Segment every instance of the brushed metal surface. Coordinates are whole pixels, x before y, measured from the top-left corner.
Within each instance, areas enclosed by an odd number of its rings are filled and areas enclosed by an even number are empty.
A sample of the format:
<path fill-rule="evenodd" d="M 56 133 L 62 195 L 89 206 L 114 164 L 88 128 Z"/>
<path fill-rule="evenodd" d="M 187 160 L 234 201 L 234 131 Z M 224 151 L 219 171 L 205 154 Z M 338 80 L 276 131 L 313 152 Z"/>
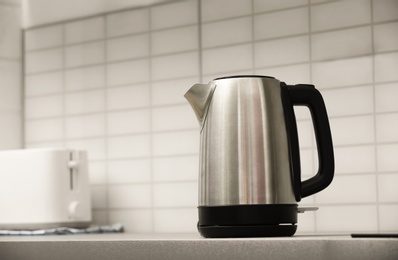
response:
<path fill-rule="evenodd" d="M 241 77 L 237 78 L 229 78 L 212 81 L 209 85 L 216 84 L 215 89 L 211 99 L 201 133 L 200 157 L 199 196 L 199 206 L 237 205 L 246 204 L 271 204 L 296 203 L 292 186 L 288 142 L 284 113 L 282 103 L 280 82 L 274 78 L 256 77 Z"/>

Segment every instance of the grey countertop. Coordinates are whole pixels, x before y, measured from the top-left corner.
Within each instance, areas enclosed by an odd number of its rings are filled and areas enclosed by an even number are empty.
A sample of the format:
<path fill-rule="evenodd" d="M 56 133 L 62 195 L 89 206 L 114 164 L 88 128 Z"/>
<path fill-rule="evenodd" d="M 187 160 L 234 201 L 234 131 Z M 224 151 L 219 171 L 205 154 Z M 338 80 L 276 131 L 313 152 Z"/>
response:
<path fill-rule="evenodd" d="M 348 259 L 398 259 L 398 238 L 352 238 L 348 235 L 330 236 L 299 236 L 280 238 L 252 238 L 230 239 L 205 239 L 196 234 L 138 234 L 121 233 L 117 234 L 104 234 L 41 236 L 0 236 L 0 259 L 5 260 L 10 259 L 14 260 L 23 259 L 82 259 L 163 259 L 187 259 L 191 260 L 198 259 L 215 259 L 219 260 L 228 259 Z"/>

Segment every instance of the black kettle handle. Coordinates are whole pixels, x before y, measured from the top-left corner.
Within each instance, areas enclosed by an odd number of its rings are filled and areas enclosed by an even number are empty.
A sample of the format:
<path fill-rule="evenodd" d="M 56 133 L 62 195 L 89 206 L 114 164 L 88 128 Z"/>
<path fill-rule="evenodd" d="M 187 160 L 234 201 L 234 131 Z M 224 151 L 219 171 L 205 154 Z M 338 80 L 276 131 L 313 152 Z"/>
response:
<path fill-rule="evenodd" d="M 292 105 L 307 106 L 311 112 L 314 128 L 318 152 L 319 169 L 316 175 L 305 181 L 301 182 L 301 175 L 300 170 L 297 171 L 293 169 L 294 178 L 293 178 L 296 188 L 296 197 L 297 201 L 304 197 L 314 194 L 324 189 L 332 182 L 334 175 L 334 159 L 333 146 L 329 122 L 325 105 L 322 97 L 319 91 L 312 85 L 297 84 L 299 85 L 287 86 L 288 98 L 290 101 L 292 111 L 293 109 Z M 295 130 L 290 129 L 290 135 L 296 135 L 293 139 L 297 139 L 297 147 L 291 147 L 291 154 L 293 162 L 296 161 L 296 166 L 300 164 L 299 159 L 297 131 L 294 112 L 293 113 L 294 120 L 293 125 Z M 292 151 L 296 149 L 298 151 Z"/>

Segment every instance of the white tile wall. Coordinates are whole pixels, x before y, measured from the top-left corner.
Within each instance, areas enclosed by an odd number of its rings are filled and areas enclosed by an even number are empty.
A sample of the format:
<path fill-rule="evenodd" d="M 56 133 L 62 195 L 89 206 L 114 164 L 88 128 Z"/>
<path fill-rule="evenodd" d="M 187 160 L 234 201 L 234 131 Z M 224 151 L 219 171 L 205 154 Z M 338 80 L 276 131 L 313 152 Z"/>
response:
<path fill-rule="evenodd" d="M 53 25 L 55 26 L 50 26 L 42 28 L 35 30 L 27 31 L 25 34 L 25 50 L 29 51 L 33 51 L 33 50 L 46 48 L 57 47 L 62 46 L 64 41 L 63 26 L 61 25 Z"/>
<path fill-rule="evenodd" d="M 308 22 L 308 8 L 306 7 L 304 8 L 290 9 L 290 10 L 267 13 L 258 15 L 254 17 L 254 22 L 255 30 L 254 28 L 255 39 L 266 39 L 287 36 L 298 34 L 308 33 L 309 29 Z M 271 26 L 269 25 L 281 23 L 279 26 Z"/>
<path fill-rule="evenodd" d="M 120 12 L 112 14 L 106 16 L 106 33 L 108 37 L 111 37 L 124 35 L 128 35 L 145 32 L 149 30 L 149 9 L 139 9 L 137 10 L 128 11 L 124 12 Z"/>
<path fill-rule="evenodd" d="M 69 23 L 65 25 L 65 43 L 70 44 L 83 42 L 97 40 L 104 38 L 104 17 L 95 17 L 97 18 L 87 19 L 83 20 Z"/>
<path fill-rule="evenodd" d="M 94 222 L 101 224 L 122 222 L 130 233 L 195 232 L 197 219 L 197 194 L 199 139 L 199 125 L 183 95 L 193 84 L 228 74 L 253 73 L 275 76 L 289 84 L 312 83 L 322 92 L 328 110 L 335 149 L 336 173 L 333 183 L 326 190 L 302 200 L 301 205 L 318 205 L 319 211 L 299 215 L 299 233 L 333 233 L 398 231 L 398 193 L 395 185 L 398 181 L 398 77 L 397 0 L 312 1 L 302 0 L 282 1 L 270 0 L 191 0 L 181 1 L 100 15 L 90 18 L 25 30 L 25 147 L 64 146 L 88 150 L 90 163 L 90 181 L 92 188 Z M 308 108 L 297 108 L 303 179 L 309 178 L 316 173 L 318 166 L 313 129 Z"/>
<path fill-rule="evenodd" d="M 38 74 L 30 75 L 25 78 L 25 96 L 28 97 L 37 95 L 41 95 L 61 93 L 63 90 L 63 72 L 57 71 L 58 72 L 53 72 Z"/>
<path fill-rule="evenodd" d="M 147 57 L 149 54 L 149 34 L 140 34 L 136 35 L 108 40 L 107 45 L 107 61 L 113 61 L 124 60 L 143 57 Z"/>

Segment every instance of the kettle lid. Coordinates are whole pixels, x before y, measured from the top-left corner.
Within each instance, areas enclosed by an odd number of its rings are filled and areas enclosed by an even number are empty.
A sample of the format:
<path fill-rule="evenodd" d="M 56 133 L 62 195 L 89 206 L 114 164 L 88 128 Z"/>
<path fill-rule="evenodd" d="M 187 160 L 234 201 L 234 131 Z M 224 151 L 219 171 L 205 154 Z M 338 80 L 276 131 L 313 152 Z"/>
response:
<path fill-rule="evenodd" d="M 271 76 L 255 75 L 235 75 L 233 76 L 226 76 L 213 79 L 216 80 L 229 79 L 238 78 L 268 78 L 275 79 L 275 78 Z"/>

